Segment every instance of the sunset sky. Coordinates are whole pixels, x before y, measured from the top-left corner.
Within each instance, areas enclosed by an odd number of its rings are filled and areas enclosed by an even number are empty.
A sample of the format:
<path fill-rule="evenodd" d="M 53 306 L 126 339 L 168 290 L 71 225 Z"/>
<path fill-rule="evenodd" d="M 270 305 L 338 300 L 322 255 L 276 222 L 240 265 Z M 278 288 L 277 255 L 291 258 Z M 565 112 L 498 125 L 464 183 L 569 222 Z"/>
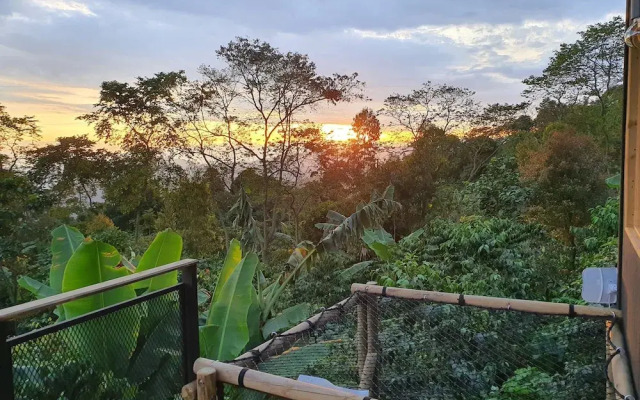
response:
<path fill-rule="evenodd" d="M 35 115 L 40 122 L 44 139 L 48 141 L 57 136 L 89 133 L 91 128 L 74 118 L 90 110 L 97 99 L 99 84 L 105 80 L 129 80 L 161 71 L 185 69 L 190 77 L 196 77 L 196 68 L 202 64 L 218 65 L 213 51 L 237 36 L 260 38 L 283 50 L 307 53 L 323 74 L 358 72 L 367 85 L 367 95 L 373 100 L 366 105 L 377 110 L 386 96 L 394 92 L 407 92 L 428 80 L 467 87 L 477 92 L 477 98 L 484 102 L 514 102 L 519 100 L 522 78 L 540 72 L 552 52 L 560 43 L 575 40 L 577 30 L 623 12 L 624 0 L 409 0 L 405 1 L 365 0 L 288 1 L 136 0 L 91 1 L 51 0 L 0 0 L 0 101 L 12 115 Z M 311 118 L 317 122 L 330 124 L 349 124 L 354 115 L 365 103 L 319 109 Z M 346 128 L 334 125 L 336 131 Z"/>

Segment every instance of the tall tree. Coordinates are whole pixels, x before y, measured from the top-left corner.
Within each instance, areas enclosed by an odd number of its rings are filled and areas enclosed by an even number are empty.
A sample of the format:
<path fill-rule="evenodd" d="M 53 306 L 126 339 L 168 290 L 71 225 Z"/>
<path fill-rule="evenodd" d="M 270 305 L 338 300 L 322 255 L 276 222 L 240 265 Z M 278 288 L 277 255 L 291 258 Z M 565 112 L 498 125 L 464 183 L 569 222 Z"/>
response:
<path fill-rule="evenodd" d="M 345 75 L 322 76 L 317 73 L 315 64 L 309 60 L 308 56 L 295 52 L 284 53 L 265 42 L 243 38 L 238 38 L 217 50 L 217 55 L 225 64 L 234 81 L 237 82 L 239 107 L 243 111 L 238 117 L 238 121 L 252 130 L 248 138 L 234 136 L 233 141 L 245 151 L 259 165 L 264 183 L 262 204 L 263 208 L 263 256 L 266 256 L 267 249 L 277 226 L 277 222 L 269 209 L 269 198 L 270 194 L 268 180 L 273 176 L 281 183 L 286 179 L 292 154 L 298 147 L 301 132 L 297 129 L 299 116 L 320 103 L 334 104 L 361 96 L 362 83 L 357 80 L 357 74 Z"/>
<path fill-rule="evenodd" d="M 356 137 L 344 141 L 322 140 L 312 142 L 309 146 L 316 158 L 319 175 L 324 186 L 334 188 L 338 192 L 337 196 L 358 197 L 362 194 L 366 196 L 372 191 L 364 183 L 363 177 L 376 167 L 377 161 L 376 157 L 379 147 L 378 143 L 381 133 L 380 123 L 374 112 L 368 108 L 364 108 L 354 117 L 351 127 Z"/>
<path fill-rule="evenodd" d="M 33 116 L 12 117 L 6 110 L 4 106 L 0 103 L 0 171 L 6 170 L 13 171 L 25 154 L 28 147 L 26 142 L 36 140 L 40 138 L 37 122 Z"/>
<path fill-rule="evenodd" d="M 549 133 L 548 139 L 531 148 L 521 151 L 518 162 L 521 177 L 534 188 L 532 199 L 533 206 L 529 213 L 540 222 L 550 227 L 568 244 L 573 244 L 573 236 L 572 227 L 583 226 L 589 222 L 589 209 L 603 201 L 606 196 L 606 192 L 601 155 L 592 138 L 577 134 L 569 128 L 563 128 Z"/>
<path fill-rule="evenodd" d="M 476 112 L 478 103 L 474 100 L 475 91 L 445 84 L 434 84 L 429 80 L 419 89 L 414 90 L 410 93 L 405 95 L 399 94 L 394 94 L 386 98 L 381 113 L 391 119 L 394 126 L 401 130 L 408 131 L 416 141 L 431 126 L 435 126 L 447 133 L 463 124 L 472 120 Z"/>
<path fill-rule="evenodd" d="M 578 33 L 580 37 L 573 44 L 562 43 L 540 76 L 531 76 L 523 81 L 528 88 L 522 93 L 526 96 L 543 100 L 540 110 L 548 114 L 549 110 L 558 115 L 564 121 L 572 107 L 580 103 L 596 105 L 599 109 L 598 121 L 594 134 L 600 137 L 608 154 L 612 152 L 612 146 L 615 141 L 614 136 L 619 135 L 617 127 L 612 130 L 608 115 L 610 109 L 615 108 L 618 102 L 618 97 L 611 94 L 612 90 L 622 85 L 623 73 L 624 45 L 623 41 L 625 26 L 622 17 L 616 16 L 609 21 L 588 26 L 586 30 Z"/>
<path fill-rule="evenodd" d="M 231 190 L 232 185 L 242 164 L 241 153 L 242 147 L 236 142 L 241 138 L 246 137 L 247 127 L 242 125 L 238 119 L 236 105 L 239 94 L 239 84 L 228 69 L 217 69 L 204 65 L 199 68 L 201 79 L 189 82 L 183 92 L 177 108 L 183 122 L 183 131 L 184 139 L 181 143 L 183 153 L 192 158 L 197 158 L 206 164 L 209 169 L 216 169 L 221 173 L 227 190 Z"/>
<path fill-rule="evenodd" d="M 55 144 L 48 145 L 28 151 L 29 173 L 30 178 L 42 187 L 51 189 L 61 201 L 76 198 L 87 201 L 90 207 L 93 203 L 93 199 L 96 195 L 107 166 L 105 160 L 109 157 L 108 150 L 95 148 L 96 143 L 86 136 L 74 136 L 72 137 L 60 137 Z"/>
<path fill-rule="evenodd" d="M 512 139 L 517 131 L 527 131 L 531 129 L 533 124 L 532 120 L 526 113 L 529 103 L 523 102 L 518 104 L 496 103 L 487 105 L 478 116 L 472 129 L 465 133 L 464 137 L 465 157 L 466 161 L 465 172 L 465 179 L 471 181 L 477 176 L 502 147 Z"/>
<path fill-rule="evenodd" d="M 522 82 L 529 87 L 523 92 L 527 96 L 531 96 L 551 99 L 559 104 L 574 104 L 578 101 L 597 99 L 605 107 L 603 100 L 605 93 L 622 83 L 624 48 L 623 41 L 625 25 L 621 17 L 615 16 L 609 21 L 588 26 L 586 30 L 578 33 L 580 38 L 575 42 L 570 44 L 563 43 L 553 56 L 541 76 L 531 76 Z"/>
<path fill-rule="evenodd" d="M 177 99 L 178 90 L 187 81 L 183 70 L 178 72 L 158 73 L 151 77 L 138 77 L 134 84 L 115 81 L 106 81 L 102 83 L 99 100 L 93 112 L 78 117 L 95 126 L 96 135 L 105 142 L 121 145 L 123 149 L 128 150 L 136 149 L 151 153 L 155 153 L 168 148 L 175 148 L 180 138 L 178 134 L 181 120 L 175 118 L 171 112 Z"/>

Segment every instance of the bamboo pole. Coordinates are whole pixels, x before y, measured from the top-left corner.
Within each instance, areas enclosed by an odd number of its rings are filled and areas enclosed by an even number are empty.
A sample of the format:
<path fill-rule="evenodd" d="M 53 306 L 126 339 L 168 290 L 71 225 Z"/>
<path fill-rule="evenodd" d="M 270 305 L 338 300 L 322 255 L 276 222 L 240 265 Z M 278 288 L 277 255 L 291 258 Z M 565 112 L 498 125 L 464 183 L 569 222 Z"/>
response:
<path fill-rule="evenodd" d="M 181 390 L 181 396 L 183 400 L 197 400 L 197 381 L 193 381 L 183 386 Z"/>
<path fill-rule="evenodd" d="M 246 388 L 275 396 L 293 400 L 364 400 L 366 396 L 361 396 L 339 390 L 311 384 L 258 371 L 239 367 L 235 365 L 223 363 L 203 358 L 198 358 L 194 364 L 194 372 L 206 367 L 214 368 L 217 372 L 217 381 L 237 386 L 240 385 L 239 378 L 242 371 L 245 371 L 243 378 L 243 386 Z"/>
<path fill-rule="evenodd" d="M 359 300 L 357 307 L 357 328 L 356 332 L 357 350 L 357 366 L 359 375 L 361 377 L 367 354 L 367 347 L 368 343 L 367 336 L 367 305 L 366 300 L 363 295 Z"/>
<path fill-rule="evenodd" d="M 380 359 L 381 353 L 379 337 L 380 316 L 379 311 L 378 296 L 368 294 L 363 296 L 367 305 L 367 354 L 361 375 L 360 388 L 368 390 L 372 397 L 377 397 L 376 389 L 378 386 L 378 373 L 380 369 Z M 377 283 L 373 281 L 366 284 L 370 286 Z"/>
<path fill-rule="evenodd" d="M 612 321 L 607 320 L 605 323 L 605 345 L 606 349 L 605 354 L 605 360 L 608 360 L 611 355 L 614 351 L 613 347 L 609 343 L 608 338 L 609 332 L 610 326 L 611 328 Z M 611 385 L 610 376 L 606 383 L 606 400 L 616 400 L 616 394 L 612 384 Z M 609 372 L 606 373 L 609 375 Z"/>
<path fill-rule="evenodd" d="M 374 387 L 375 387 L 376 371 L 378 364 L 378 354 L 374 352 L 369 352 L 366 357 L 363 368 L 360 378 L 359 389 L 362 390 L 368 390 L 370 394 Z"/>
<path fill-rule="evenodd" d="M 608 374 L 616 390 L 626 399 L 634 399 L 634 392 L 633 379 L 631 374 L 628 359 L 623 349 L 622 351 L 611 359 Z M 616 348 L 624 349 L 624 338 L 619 325 L 615 323 L 610 332 L 610 337 L 611 341 Z"/>
<path fill-rule="evenodd" d="M 564 303 L 554 303 L 538 301 L 502 298 L 471 295 L 463 295 L 464 305 L 482 308 L 499 310 L 516 311 L 549 315 L 562 315 L 567 316 L 571 315 L 571 305 Z M 387 287 L 385 295 L 389 297 L 449 304 L 460 304 L 460 294 Z M 582 317 L 611 318 L 615 315 L 618 320 L 622 320 L 622 312 L 617 309 L 578 305 L 573 305 L 573 315 Z M 375 295 L 382 295 L 383 286 L 369 285 L 354 283 L 351 288 L 351 292 L 360 292 Z"/>
<path fill-rule="evenodd" d="M 205 367 L 200 369 L 196 372 L 197 378 L 197 400 L 216 400 L 216 383 L 217 373 L 215 369 L 211 367 Z"/>
<path fill-rule="evenodd" d="M 322 327 L 328 323 L 339 319 L 343 312 L 347 312 L 356 305 L 359 296 L 351 296 L 333 306 L 307 319 L 310 323 L 304 321 L 271 340 L 269 340 L 241 355 L 229 363 L 237 366 L 252 367 L 270 357 L 281 354 L 288 350 L 302 335 L 313 329 L 312 326 L 316 329 Z M 260 360 L 253 359 L 253 353 L 260 353 Z"/>

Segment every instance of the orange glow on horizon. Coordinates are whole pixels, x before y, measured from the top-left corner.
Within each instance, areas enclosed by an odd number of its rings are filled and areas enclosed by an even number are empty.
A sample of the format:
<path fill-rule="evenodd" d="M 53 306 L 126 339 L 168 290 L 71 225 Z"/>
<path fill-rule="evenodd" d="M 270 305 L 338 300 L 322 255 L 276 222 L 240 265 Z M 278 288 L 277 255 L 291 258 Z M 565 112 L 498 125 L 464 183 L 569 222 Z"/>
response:
<path fill-rule="evenodd" d="M 350 139 L 354 139 L 356 136 L 351 127 L 351 125 L 341 124 L 323 124 L 321 130 L 325 136 L 325 140 L 342 141 L 346 141 Z"/>

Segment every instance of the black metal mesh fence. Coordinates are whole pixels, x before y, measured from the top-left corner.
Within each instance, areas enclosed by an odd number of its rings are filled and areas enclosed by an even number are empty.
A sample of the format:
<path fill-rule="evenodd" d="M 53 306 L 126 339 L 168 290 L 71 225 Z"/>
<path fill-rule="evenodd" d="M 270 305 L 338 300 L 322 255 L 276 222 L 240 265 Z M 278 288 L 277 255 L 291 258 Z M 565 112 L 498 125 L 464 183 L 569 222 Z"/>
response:
<path fill-rule="evenodd" d="M 495 311 L 477 308 L 373 296 L 360 295 L 360 300 L 369 310 L 377 308 L 379 326 L 371 329 L 359 329 L 357 308 L 346 311 L 341 318 L 318 329 L 312 329 L 301 335 L 290 348 L 283 347 L 276 352 L 280 355 L 267 358 L 256 354 L 251 367 L 271 374 L 310 381 L 320 378 L 343 388 L 365 390 L 369 396 L 380 399 L 480 399 L 503 400 L 564 399 L 579 400 L 604 399 L 606 395 L 606 329 L 604 320 L 530 314 L 511 311 Z M 256 399 L 265 397 L 252 391 L 234 389 L 228 392 L 231 398 Z"/>
<path fill-rule="evenodd" d="M 114 399 L 168 399 L 177 398 L 183 383 L 182 333 L 181 316 L 178 290 L 173 290 L 163 294 L 127 305 L 113 307 L 21 335 L 9 339 L 13 363 L 14 398 L 19 400 Z"/>

